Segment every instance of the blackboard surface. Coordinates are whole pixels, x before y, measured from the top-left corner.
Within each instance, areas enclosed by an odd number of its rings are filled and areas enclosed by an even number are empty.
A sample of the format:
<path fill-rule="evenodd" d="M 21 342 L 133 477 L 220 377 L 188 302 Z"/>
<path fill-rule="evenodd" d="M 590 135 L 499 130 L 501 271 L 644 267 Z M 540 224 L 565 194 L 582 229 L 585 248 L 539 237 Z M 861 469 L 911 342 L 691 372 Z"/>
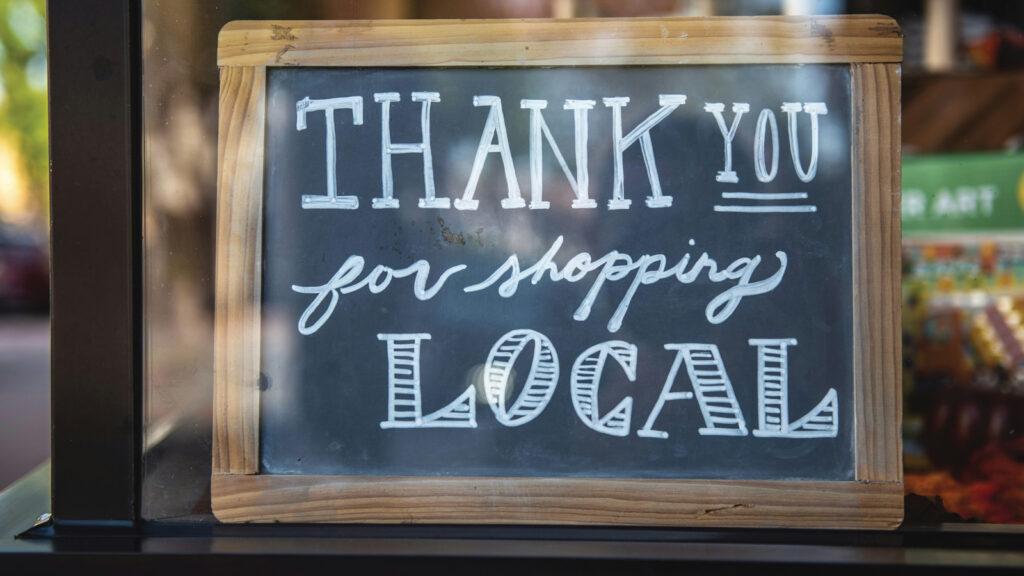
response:
<path fill-rule="evenodd" d="M 273 474 L 802 479 L 853 480 L 853 435 L 850 91 L 847 65 L 530 69 L 268 69 L 263 255 L 263 307 L 260 446 L 262 472 Z M 399 93 L 390 107 L 392 142 L 419 142 L 421 106 L 411 92 L 438 92 L 440 100 L 431 106 L 431 137 L 437 196 L 462 198 L 490 107 L 473 105 L 474 96 L 500 96 L 518 183 L 527 204 L 530 200 L 529 141 L 530 111 L 520 108 L 521 99 L 547 99 L 543 115 L 571 170 L 575 170 L 572 111 L 562 110 L 565 99 L 595 100 L 589 115 L 589 190 L 597 208 L 571 209 L 573 191 L 544 141 L 544 210 L 502 208 L 508 189 L 499 153 L 488 154 L 476 192 L 478 210 L 419 208 L 424 186 L 422 154 L 393 155 L 395 209 L 372 209 L 372 199 L 381 197 L 381 107 L 374 93 Z M 499 423 L 480 392 L 474 428 L 380 428 L 388 418 L 388 354 L 379 334 L 430 334 L 420 345 L 422 408 L 424 416 L 447 404 L 480 379 L 491 347 L 507 332 L 525 329 L 544 335 L 558 352 L 559 376 L 549 404 L 533 421 L 512 428 Z M 632 258 L 663 253 L 670 267 L 688 254 L 694 262 L 705 252 L 723 268 L 741 258 L 762 258 L 751 279 L 763 280 L 780 269 L 779 251 L 788 262 L 780 283 L 768 293 L 748 296 L 719 324 L 708 320 L 706 306 L 735 281 L 711 282 L 706 272 L 687 284 L 668 278 L 639 287 L 617 329 L 608 326 L 636 274 L 604 282 L 586 319 L 573 319 L 594 283 L 596 270 L 577 282 L 523 281 L 513 296 L 501 297 L 496 285 L 467 294 L 463 288 L 483 282 L 514 253 L 525 270 L 540 259 L 562 237 L 554 262 L 560 267 L 581 251 L 597 259 L 615 250 Z M 696 399 L 666 401 L 652 428 L 669 433 L 666 439 L 639 436 L 680 353 L 665 344 L 713 345 L 720 355 L 746 424 L 746 435 L 701 435 L 706 423 Z M 788 420 L 797 420 L 835 389 L 835 436 L 791 438 L 758 437 L 758 349 L 750 339 L 796 339 L 788 349 Z M 355 254 L 365 259 L 367 272 L 379 263 L 398 270 L 421 259 L 430 263 L 430 285 L 447 269 L 462 264 L 431 300 L 413 297 L 413 278 L 396 279 L 378 295 L 364 289 L 340 295 L 335 310 L 313 334 L 299 334 L 299 320 L 313 299 L 292 287 L 323 285 Z M 570 374 L 577 355 L 610 339 L 633 344 L 637 348 L 635 382 L 610 360 L 601 379 L 599 413 L 604 415 L 628 396 L 633 398 L 630 433 L 622 438 L 594 431 L 578 418 L 570 396 Z M 643 200 L 652 194 L 639 140 L 623 152 L 624 197 L 633 201 L 628 209 L 608 210 L 614 179 L 612 111 L 602 98 L 630 97 L 621 111 L 625 134 L 659 109 L 659 95 L 686 95 L 686 100 L 649 131 L 662 193 L 674 197 L 670 207 L 650 208 Z M 309 114 L 305 130 L 296 129 L 296 104 L 303 100 L 361 96 L 363 123 L 355 126 L 349 110 L 335 111 L 338 194 L 359 196 L 358 209 L 303 209 L 302 196 L 326 194 L 324 113 Z M 809 182 L 799 180 L 791 158 L 785 102 L 826 103 L 828 113 L 819 117 L 820 145 L 817 172 Z M 755 176 L 753 147 L 759 112 L 767 107 L 777 116 L 780 149 L 777 177 L 765 184 Z M 733 139 L 732 160 L 738 183 L 715 181 L 724 163 L 723 136 L 708 103 L 722 103 L 727 127 L 736 102 L 750 104 Z M 814 212 L 732 212 L 728 206 L 762 205 L 814 206 Z M 803 168 L 810 158 L 809 114 L 797 113 Z M 806 194 L 806 199 L 769 202 L 734 197 L 735 193 Z M 520 392 L 532 355 L 526 351 L 516 364 L 512 398 Z M 672 391 L 695 391 L 684 365 L 678 369 Z"/>

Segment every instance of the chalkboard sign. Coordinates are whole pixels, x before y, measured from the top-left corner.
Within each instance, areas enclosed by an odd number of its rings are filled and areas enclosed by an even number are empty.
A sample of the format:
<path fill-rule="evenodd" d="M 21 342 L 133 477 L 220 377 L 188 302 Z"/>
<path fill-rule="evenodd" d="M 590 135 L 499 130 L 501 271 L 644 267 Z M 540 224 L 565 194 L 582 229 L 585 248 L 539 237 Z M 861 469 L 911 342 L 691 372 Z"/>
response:
<path fill-rule="evenodd" d="M 898 32 L 887 19 L 838 18 L 802 21 L 778 19 L 390 24 L 252 22 L 228 24 L 221 36 L 222 67 L 217 368 L 213 502 L 217 517 L 227 521 L 490 522 L 769 525 L 859 527 L 892 526 L 900 519 L 898 352 L 898 187 L 892 167 L 898 156 L 898 65 L 877 63 L 899 58 Z M 754 58 L 718 53 L 731 45 L 708 26 L 738 34 L 784 30 L 808 43 L 798 57 L 781 48 Z M 869 35 L 872 47 L 837 53 L 835 35 Z M 695 33 L 708 35 L 695 58 L 687 58 Z M 600 57 L 611 34 L 617 39 L 617 52 Z M 509 39 L 515 46 L 484 44 L 489 36 Z M 435 53 L 406 52 L 410 43 Z M 461 45 L 458 59 L 442 57 Z"/>

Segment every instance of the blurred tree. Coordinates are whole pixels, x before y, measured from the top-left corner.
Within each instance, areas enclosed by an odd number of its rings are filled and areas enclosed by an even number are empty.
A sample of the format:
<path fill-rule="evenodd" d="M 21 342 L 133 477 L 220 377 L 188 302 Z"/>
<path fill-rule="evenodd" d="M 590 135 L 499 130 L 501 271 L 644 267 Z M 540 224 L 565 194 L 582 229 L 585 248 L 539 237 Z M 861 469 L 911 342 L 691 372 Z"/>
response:
<path fill-rule="evenodd" d="M 48 153 L 47 84 L 45 0 L 0 0 L 0 137 L 9 140 L 17 150 L 26 175 L 31 206 L 43 222 L 48 218 Z"/>

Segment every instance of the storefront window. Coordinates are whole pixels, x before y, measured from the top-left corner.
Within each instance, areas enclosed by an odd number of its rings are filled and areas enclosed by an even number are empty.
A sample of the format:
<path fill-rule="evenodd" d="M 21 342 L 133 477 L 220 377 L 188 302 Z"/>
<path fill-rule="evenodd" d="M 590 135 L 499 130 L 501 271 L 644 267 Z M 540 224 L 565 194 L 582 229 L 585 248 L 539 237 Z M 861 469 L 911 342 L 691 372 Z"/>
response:
<path fill-rule="evenodd" d="M 142 515 L 146 520 L 212 522 L 210 495 L 213 379 L 218 102 L 217 33 L 227 22 L 246 19 L 525 18 L 714 16 L 885 12 L 897 20 L 904 32 L 903 101 L 903 324 L 905 473 L 909 520 L 1024 522 L 1024 351 L 1024 126 L 1024 44 L 1019 9 L 990 2 L 921 2 L 898 7 L 868 0 L 835 2 L 658 0 L 623 3 L 598 0 L 554 0 L 464 3 L 452 1 L 320 2 L 144 0 L 142 4 L 144 152 L 144 437 Z"/>

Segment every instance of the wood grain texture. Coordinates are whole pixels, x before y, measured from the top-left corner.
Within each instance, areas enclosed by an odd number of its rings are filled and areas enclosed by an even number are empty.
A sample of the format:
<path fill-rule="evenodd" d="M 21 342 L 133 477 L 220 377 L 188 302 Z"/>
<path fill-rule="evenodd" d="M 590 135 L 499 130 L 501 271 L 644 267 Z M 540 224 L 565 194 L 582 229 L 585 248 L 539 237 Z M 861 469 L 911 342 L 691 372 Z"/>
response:
<path fill-rule="evenodd" d="M 903 486 L 893 483 L 589 479 L 567 478 L 376 477 L 257 476 L 213 475 L 212 502 L 217 519 L 227 522 L 272 522 L 455 523 L 496 524 L 585 524 L 600 525 L 774 527 L 875 529 L 894 529 L 902 515 Z"/>
<path fill-rule="evenodd" d="M 892 64 L 856 64 L 851 67 L 853 96 L 853 207 L 855 280 L 854 289 L 854 373 L 857 479 L 864 481 L 902 481 L 901 298 L 901 263 L 900 76 L 900 66 Z"/>
<path fill-rule="evenodd" d="M 900 62 L 902 58 L 902 35 L 894 20 L 880 15 L 846 16 L 636 19 L 520 20 L 235 21 L 227 24 L 219 34 L 218 65 L 225 66 L 498 66 L 551 65 L 595 66 L 618 65 Z"/>
<path fill-rule="evenodd" d="M 258 474 L 261 213 L 264 139 L 265 66 L 581 65 L 697 63 L 898 62 L 902 39 L 893 21 L 879 16 L 811 19 L 758 18 L 744 19 L 534 22 L 235 22 L 222 29 L 220 51 L 221 76 L 216 337 L 212 506 L 218 519 L 228 522 L 484 523 L 835 528 L 893 528 L 902 519 L 901 416 L 900 370 L 899 65 L 855 63 L 851 68 L 853 92 L 854 368 L 856 478 L 855 482 L 735 481 L 544 478 L 324 477 Z"/>
<path fill-rule="evenodd" d="M 260 335 L 262 201 L 265 117 L 265 69 L 260 67 L 228 67 L 222 69 L 219 116 L 217 242 L 213 440 L 213 470 L 220 473 L 253 474 L 258 471 L 258 454 Z"/>

